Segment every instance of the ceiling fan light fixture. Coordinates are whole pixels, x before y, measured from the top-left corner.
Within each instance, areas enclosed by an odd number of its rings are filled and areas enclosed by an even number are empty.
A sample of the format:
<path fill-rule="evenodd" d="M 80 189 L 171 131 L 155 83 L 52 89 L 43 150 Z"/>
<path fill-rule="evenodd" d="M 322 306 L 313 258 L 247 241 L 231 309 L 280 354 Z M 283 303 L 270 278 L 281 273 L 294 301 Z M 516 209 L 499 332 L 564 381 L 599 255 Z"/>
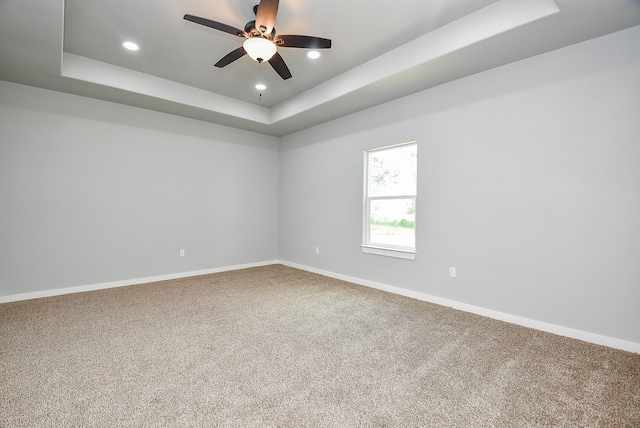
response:
<path fill-rule="evenodd" d="M 247 23 L 242 30 L 226 24 L 188 14 L 184 15 L 183 19 L 245 39 L 243 45 L 230 52 L 213 65 L 218 68 L 223 68 L 246 55 L 259 63 L 267 61 L 276 73 L 284 80 L 290 79 L 292 75 L 286 63 L 278 51 L 279 47 L 287 48 L 322 49 L 330 49 L 332 43 L 330 39 L 303 35 L 277 35 L 274 26 L 278 10 L 279 0 L 259 0 L 259 4 L 253 7 L 253 11 L 257 18 Z"/>
<path fill-rule="evenodd" d="M 275 44 L 266 38 L 258 37 L 247 38 L 243 44 L 243 48 L 251 58 L 258 62 L 269 61 L 277 51 L 277 48 Z"/>

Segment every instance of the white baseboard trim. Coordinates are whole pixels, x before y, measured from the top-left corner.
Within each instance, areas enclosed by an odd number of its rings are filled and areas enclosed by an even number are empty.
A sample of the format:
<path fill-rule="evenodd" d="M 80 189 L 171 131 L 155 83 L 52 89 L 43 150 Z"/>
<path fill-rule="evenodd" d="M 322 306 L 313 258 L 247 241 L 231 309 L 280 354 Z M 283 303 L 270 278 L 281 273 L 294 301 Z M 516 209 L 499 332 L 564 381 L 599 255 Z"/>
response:
<path fill-rule="evenodd" d="M 90 291 L 148 283 L 242 269 L 276 264 L 280 264 L 333 278 L 384 291 L 468 312 L 502 321 L 600 345 L 640 354 L 640 343 L 632 342 L 535 320 L 446 299 L 411 290 L 341 274 L 281 260 L 272 260 L 260 262 L 228 266 L 209 269 L 110 282 L 16 294 L 12 295 L 0 296 L 0 303 L 4 303 Z"/>
<path fill-rule="evenodd" d="M 274 264 L 279 264 L 280 260 L 267 261 L 229 266 L 202 270 L 185 272 L 133 279 L 116 281 L 111 282 L 63 288 L 24 293 L 16 294 L 12 295 L 0 296 L 0 303 L 5 303 L 47 297 L 90 291 L 134 285 L 189 277 L 236 270 L 248 268 L 264 266 Z"/>
<path fill-rule="evenodd" d="M 591 343 L 640 354 L 640 343 L 632 342 L 561 326 L 514 315 L 463 303 L 393 286 L 349 276 L 307 266 L 285 261 L 279 261 L 283 265 L 342 280 L 372 288 L 452 308 L 506 322 L 551 333 L 562 336 L 580 340 Z"/>

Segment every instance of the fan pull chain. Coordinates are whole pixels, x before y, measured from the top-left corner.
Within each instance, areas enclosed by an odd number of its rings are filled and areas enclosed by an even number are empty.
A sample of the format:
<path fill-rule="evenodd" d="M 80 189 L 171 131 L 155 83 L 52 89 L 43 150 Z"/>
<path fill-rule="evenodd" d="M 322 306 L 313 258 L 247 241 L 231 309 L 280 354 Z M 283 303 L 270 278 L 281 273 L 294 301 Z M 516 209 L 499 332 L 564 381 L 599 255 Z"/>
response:
<path fill-rule="evenodd" d="M 262 62 L 259 62 L 259 80 L 258 78 L 259 83 L 262 83 L 262 76 L 261 78 L 262 72 Z M 260 90 L 259 95 L 259 102 L 261 102 L 262 94 L 262 90 Z"/>

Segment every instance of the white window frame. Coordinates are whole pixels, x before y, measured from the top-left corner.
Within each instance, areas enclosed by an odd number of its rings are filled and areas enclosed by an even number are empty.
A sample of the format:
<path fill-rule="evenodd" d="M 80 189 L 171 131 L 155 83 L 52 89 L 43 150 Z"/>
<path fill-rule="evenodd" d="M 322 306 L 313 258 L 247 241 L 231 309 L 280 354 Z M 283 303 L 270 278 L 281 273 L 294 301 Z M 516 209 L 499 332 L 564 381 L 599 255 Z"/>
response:
<path fill-rule="evenodd" d="M 413 198 L 416 203 L 416 215 L 417 213 L 417 187 L 415 194 L 409 195 L 379 196 L 373 197 L 369 196 L 369 157 L 371 153 L 386 150 L 397 148 L 402 146 L 415 145 L 417 151 L 417 140 L 404 143 L 396 144 L 364 151 L 364 181 L 363 204 L 363 240 L 361 245 L 361 249 L 363 253 L 373 254 L 385 256 L 412 260 L 415 258 L 417 242 L 414 240 L 414 247 L 409 247 L 386 244 L 370 243 L 370 211 L 371 201 L 376 200 L 405 199 L 409 199 Z M 416 222 L 414 230 L 417 232 L 417 214 L 416 217 Z"/>

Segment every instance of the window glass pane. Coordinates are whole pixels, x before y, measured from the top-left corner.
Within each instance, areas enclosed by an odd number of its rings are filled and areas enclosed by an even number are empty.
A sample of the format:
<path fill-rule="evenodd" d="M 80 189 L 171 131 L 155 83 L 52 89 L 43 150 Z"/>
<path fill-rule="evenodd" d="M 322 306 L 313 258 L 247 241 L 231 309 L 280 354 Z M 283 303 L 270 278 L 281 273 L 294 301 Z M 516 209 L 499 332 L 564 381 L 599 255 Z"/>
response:
<path fill-rule="evenodd" d="M 413 248 L 415 245 L 415 198 L 401 198 L 397 199 L 383 199 L 379 200 L 375 199 L 370 201 L 370 233 L 369 240 L 371 244 L 379 244 Z"/>
<path fill-rule="evenodd" d="M 416 160 L 417 150 L 417 145 L 413 144 L 398 147 L 370 152 L 368 165 L 369 167 L 369 196 L 403 196 L 416 194 L 417 170 L 417 164 Z"/>

